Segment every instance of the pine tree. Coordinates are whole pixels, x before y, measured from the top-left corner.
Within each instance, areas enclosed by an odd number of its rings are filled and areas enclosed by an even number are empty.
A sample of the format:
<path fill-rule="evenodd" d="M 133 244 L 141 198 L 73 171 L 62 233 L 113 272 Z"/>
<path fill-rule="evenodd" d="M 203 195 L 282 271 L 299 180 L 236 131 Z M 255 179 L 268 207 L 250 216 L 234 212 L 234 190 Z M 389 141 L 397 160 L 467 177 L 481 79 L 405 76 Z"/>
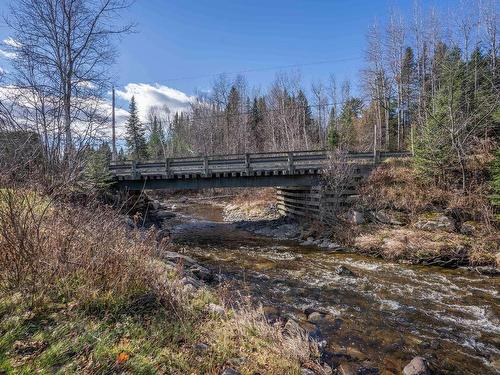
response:
<path fill-rule="evenodd" d="M 296 101 L 297 105 L 300 115 L 300 120 L 302 124 L 305 140 L 309 140 L 319 142 L 319 138 L 318 129 L 315 125 L 312 114 L 312 111 L 306 96 L 302 90 L 299 90 L 297 96 Z M 308 147 L 309 145 L 307 144 L 304 146 Z"/>
<path fill-rule="evenodd" d="M 93 149 L 88 150 L 86 160 L 86 164 L 83 173 L 83 180 L 87 188 L 88 186 L 95 190 L 101 192 L 107 189 L 112 183 L 112 179 L 109 170 L 109 165 L 111 158 L 111 150 L 108 143 L 102 143 L 97 150 Z"/>
<path fill-rule="evenodd" d="M 126 139 L 129 155 L 135 160 L 143 160 L 148 158 L 148 154 L 147 145 L 145 137 L 145 129 L 141 123 L 139 118 L 136 103 L 134 95 L 131 99 L 129 107 L 129 118 L 126 124 Z"/>
<path fill-rule="evenodd" d="M 339 135 L 337 129 L 337 123 L 336 118 L 335 109 L 333 106 L 330 111 L 328 125 L 327 141 L 327 145 L 330 150 L 334 150 L 338 145 L 339 143 Z"/>
<path fill-rule="evenodd" d="M 149 156 L 154 159 L 157 160 L 161 159 L 165 157 L 164 152 L 164 147 L 163 147 L 165 139 L 163 130 L 161 122 L 156 115 L 152 117 L 151 131 L 148 142 L 148 148 Z"/>

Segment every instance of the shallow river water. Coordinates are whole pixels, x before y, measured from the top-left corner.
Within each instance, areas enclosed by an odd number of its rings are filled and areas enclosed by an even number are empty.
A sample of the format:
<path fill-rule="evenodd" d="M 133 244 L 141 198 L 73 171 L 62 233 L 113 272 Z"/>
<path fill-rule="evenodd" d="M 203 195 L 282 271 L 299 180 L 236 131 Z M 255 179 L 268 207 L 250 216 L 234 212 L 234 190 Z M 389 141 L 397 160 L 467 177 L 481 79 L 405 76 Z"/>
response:
<path fill-rule="evenodd" d="M 404 366 L 416 355 L 425 356 L 438 374 L 500 374 L 500 278 L 482 276 L 466 270 L 404 265 L 350 253 L 328 252 L 318 248 L 301 246 L 292 241 L 281 241 L 260 237 L 238 229 L 232 223 L 223 223 L 220 209 L 209 205 L 199 204 L 179 208 L 187 220 L 173 227 L 173 240 L 189 254 L 230 280 L 233 288 L 242 290 L 263 303 L 270 315 L 291 316 L 300 321 L 325 348 L 325 358 L 334 365 L 348 360 L 364 368 L 364 374 L 400 374 Z M 311 324 L 304 313 L 305 309 L 323 312 L 322 316 Z M 339 275 L 335 270 L 342 265 L 355 273 L 356 277 Z"/>

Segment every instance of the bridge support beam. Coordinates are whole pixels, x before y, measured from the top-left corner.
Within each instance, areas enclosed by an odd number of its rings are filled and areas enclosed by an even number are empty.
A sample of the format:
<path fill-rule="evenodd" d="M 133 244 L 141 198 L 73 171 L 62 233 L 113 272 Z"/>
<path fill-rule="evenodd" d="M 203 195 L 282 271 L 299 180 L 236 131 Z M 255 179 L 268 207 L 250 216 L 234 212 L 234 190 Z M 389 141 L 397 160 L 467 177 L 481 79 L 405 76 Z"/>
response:
<path fill-rule="evenodd" d="M 120 180 L 116 182 L 116 186 L 130 190 L 148 190 L 169 189 L 173 190 L 192 189 L 223 188 L 248 187 L 264 187 L 287 186 L 313 186 L 319 183 L 319 175 L 270 175 L 268 176 L 251 176 L 207 178 L 165 179 L 149 179 L 127 180 Z"/>

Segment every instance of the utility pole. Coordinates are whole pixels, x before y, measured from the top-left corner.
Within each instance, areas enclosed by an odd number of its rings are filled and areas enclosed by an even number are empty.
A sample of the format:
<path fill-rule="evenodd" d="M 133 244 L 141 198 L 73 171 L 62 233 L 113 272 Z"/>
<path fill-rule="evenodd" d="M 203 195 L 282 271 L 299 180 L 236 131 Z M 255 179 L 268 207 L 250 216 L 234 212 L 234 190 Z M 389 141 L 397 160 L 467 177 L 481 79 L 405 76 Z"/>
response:
<path fill-rule="evenodd" d="M 116 141 L 115 118 L 115 89 L 113 85 L 112 90 L 112 161 L 116 161 L 117 159 Z"/>

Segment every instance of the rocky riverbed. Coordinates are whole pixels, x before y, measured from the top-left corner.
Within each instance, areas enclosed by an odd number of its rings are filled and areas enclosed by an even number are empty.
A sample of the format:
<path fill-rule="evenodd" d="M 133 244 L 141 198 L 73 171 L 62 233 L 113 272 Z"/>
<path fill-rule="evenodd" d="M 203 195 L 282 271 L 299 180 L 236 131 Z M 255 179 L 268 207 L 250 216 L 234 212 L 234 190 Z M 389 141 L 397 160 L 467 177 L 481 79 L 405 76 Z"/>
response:
<path fill-rule="evenodd" d="M 235 295 L 248 294 L 256 302 L 264 305 L 269 320 L 289 329 L 296 324 L 313 340 L 319 343 L 322 353 L 323 372 L 330 368 L 340 374 L 418 374 L 433 373 L 452 374 L 497 374 L 500 370 L 500 349 L 498 277 L 485 276 L 462 269 L 447 269 L 406 264 L 400 264 L 347 252 L 333 242 L 317 237 L 304 238 L 304 229 L 294 222 L 286 219 L 250 220 L 235 223 L 226 221 L 223 204 L 184 200 L 160 202 L 150 217 L 162 228 L 161 236 L 167 236 L 175 246 L 177 252 L 166 254 L 165 260 L 174 268 L 182 264 L 185 275 L 183 282 L 185 288 L 196 288 L 205 283 L 216 286 L 223 282 Z"/>

